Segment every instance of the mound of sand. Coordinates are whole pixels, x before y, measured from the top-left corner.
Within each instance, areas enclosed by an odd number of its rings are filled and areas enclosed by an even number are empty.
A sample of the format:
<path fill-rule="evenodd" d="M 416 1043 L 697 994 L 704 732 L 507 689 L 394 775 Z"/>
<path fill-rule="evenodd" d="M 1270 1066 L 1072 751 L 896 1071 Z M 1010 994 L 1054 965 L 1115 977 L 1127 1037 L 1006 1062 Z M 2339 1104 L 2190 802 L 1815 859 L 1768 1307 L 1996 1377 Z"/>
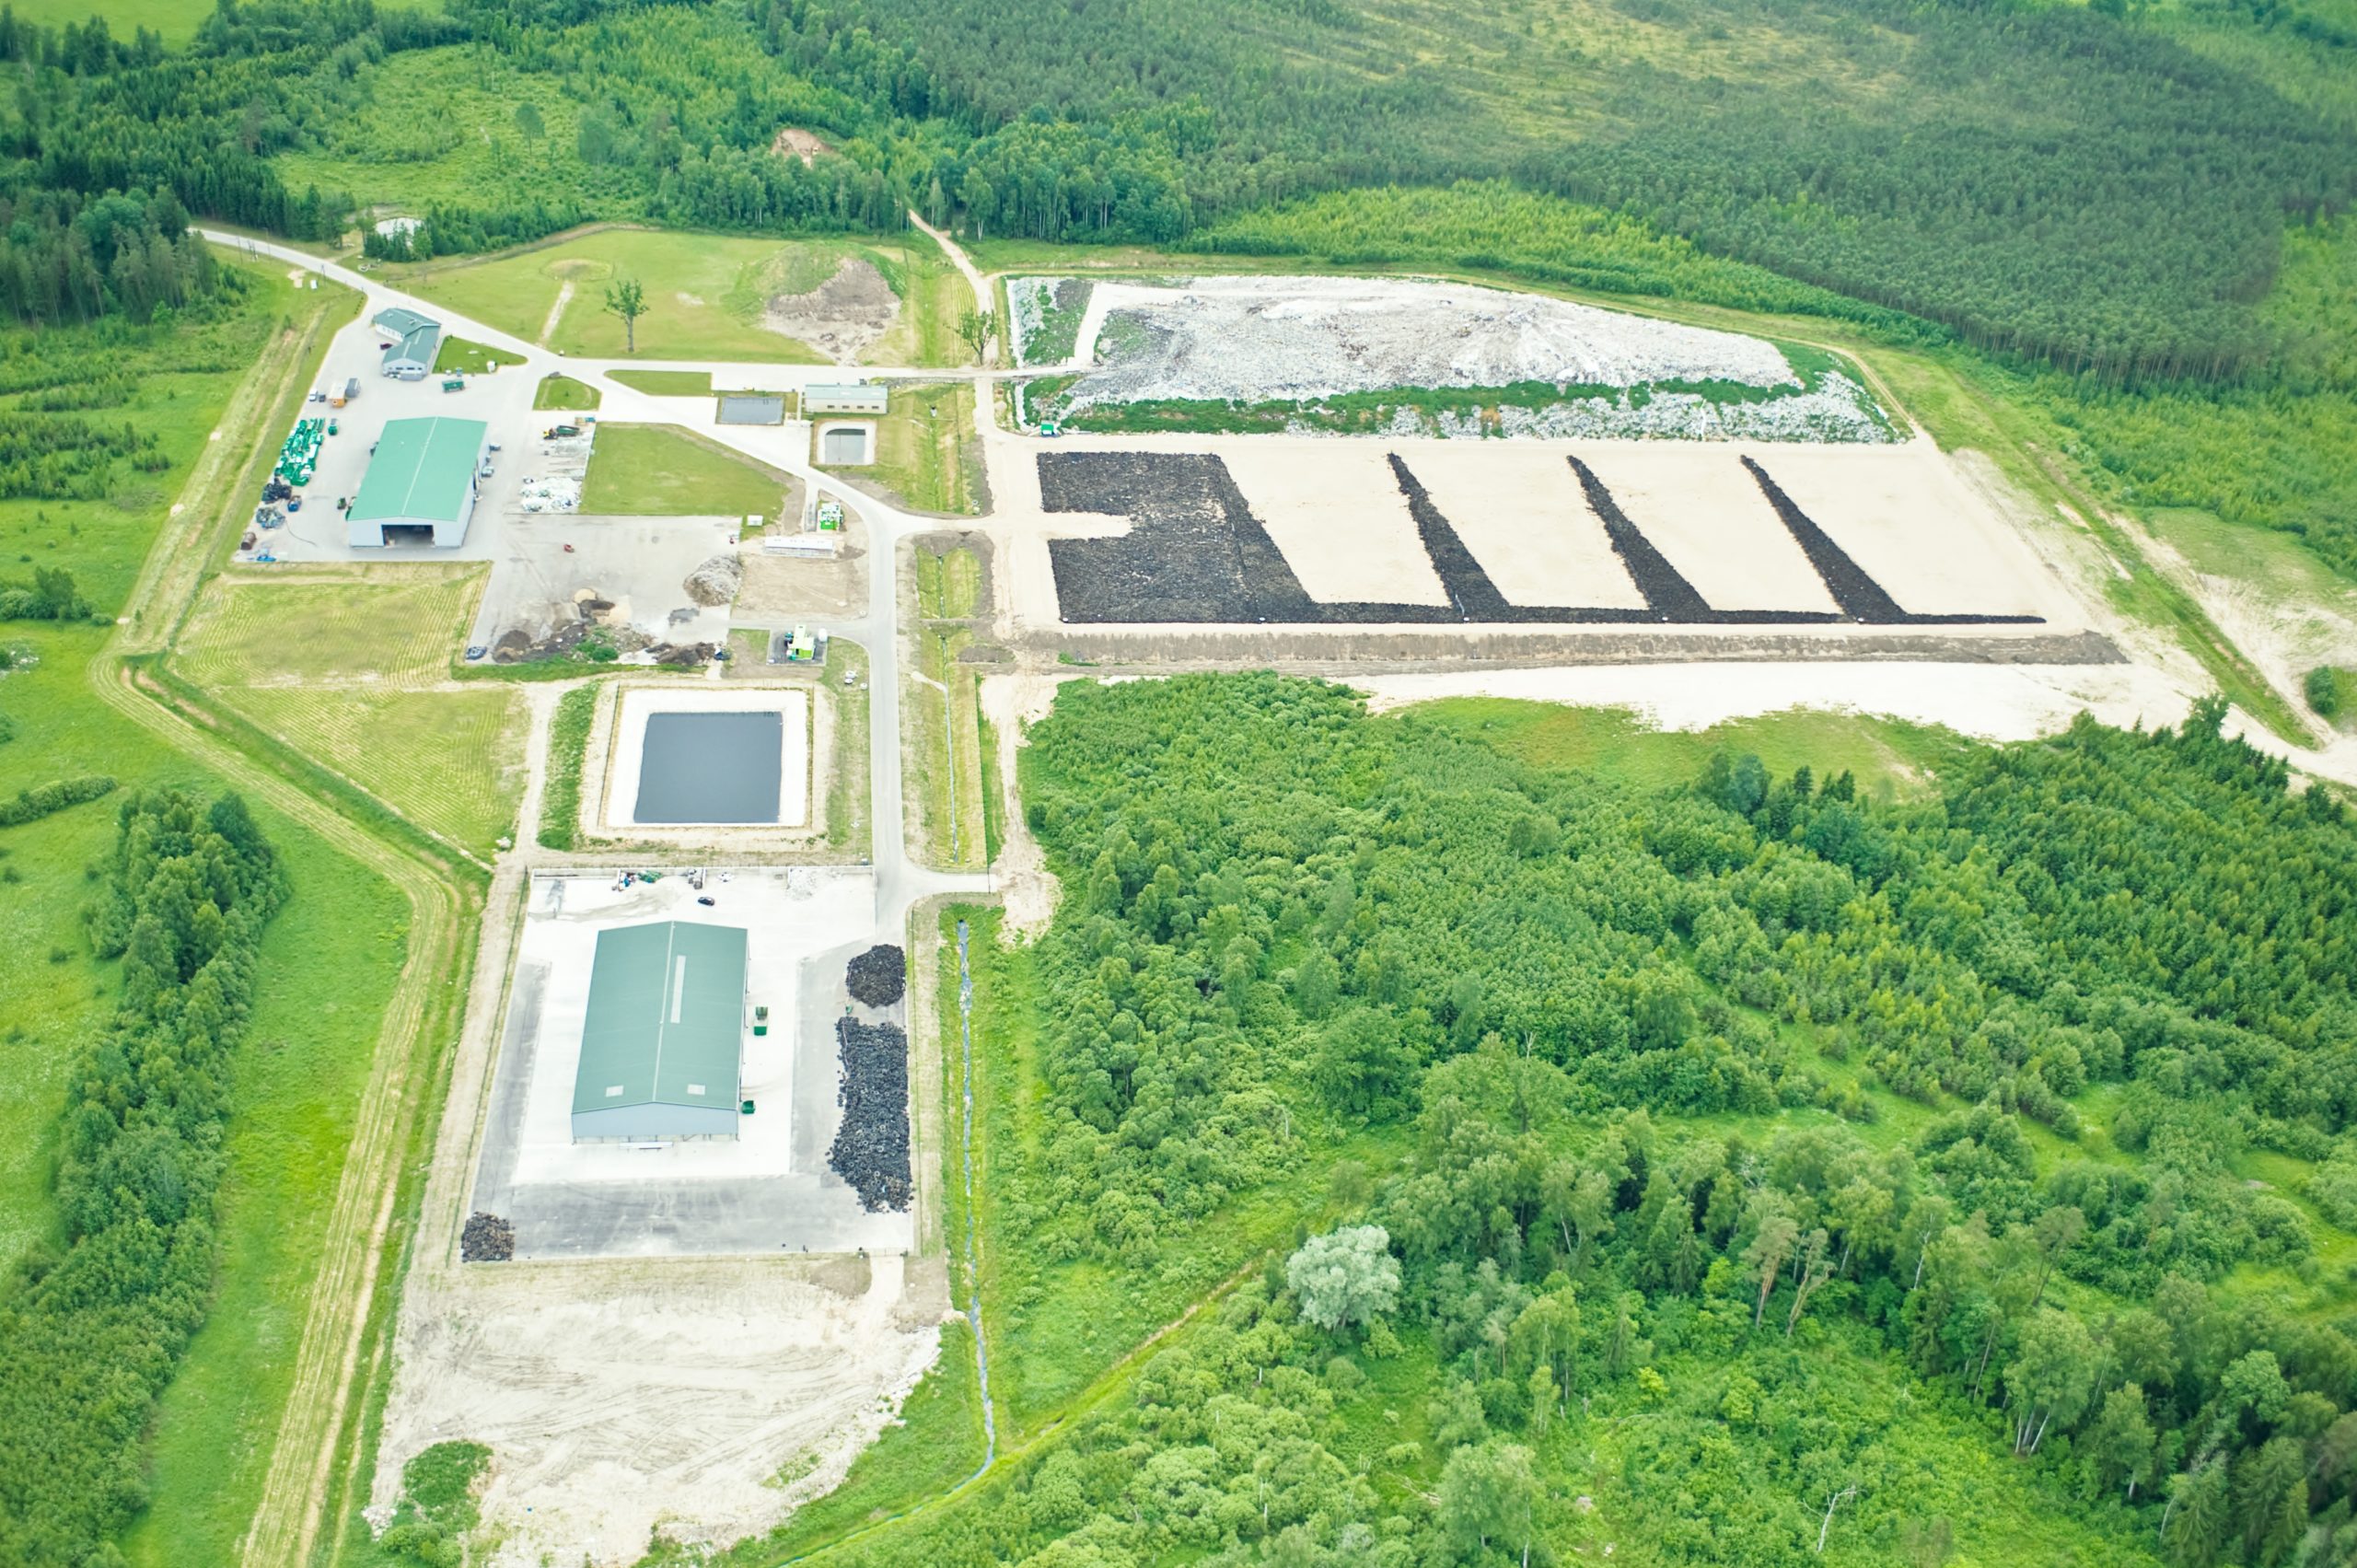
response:
<path fill-rule="evenodd" d="M 707 607 L 723 607 L 733 603 L 742 585 L 743 569 L 740 558 L 732 552 L 713 555 L 698 564 L 682 582 L 683 589 L 694 603 Z"/>
<path fill-rule="evenodd" d="M 838 363 L 848 365 L 893 325 L 901 302 L 875 265 L 864 259 L 846 257 L 828 279 L 806 294 L 772 296 L 761 313 L 761 323 L 766 330 L 802 342 Z"/>

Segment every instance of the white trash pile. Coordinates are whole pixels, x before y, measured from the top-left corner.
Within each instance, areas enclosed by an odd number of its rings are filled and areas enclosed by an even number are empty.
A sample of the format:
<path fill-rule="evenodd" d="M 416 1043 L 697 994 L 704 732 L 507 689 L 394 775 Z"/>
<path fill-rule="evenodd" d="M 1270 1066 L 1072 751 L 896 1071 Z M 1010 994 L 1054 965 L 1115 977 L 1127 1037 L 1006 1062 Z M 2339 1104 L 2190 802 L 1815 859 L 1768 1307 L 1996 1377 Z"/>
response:
<path fill-rule="evenodd" d="M 527 513 L 570 513 L 578 511 L 582 484 L 578 478 L 528 478 L 522 485 L 520 505 Z"/>
<path fill-rule="evenodd" d="M 571 513 L 578 510 L 587 466 L 594 448 L 594 435 L 586 431 L 576 437 L 542 437 L 536 445 L 544 473 L 524 479 L 520 493 L 520 507 L 526 513 Z"/>
<path fill-rule="evenodd" d="M 1808 388 L 1775 343 L 1745 335 L 1462 283 L 1389 278 L 1234 276 L 1095 285 L 1079 328 L 1075 362 L 1095 365 L 1062 398 L 1063 411 L 1150 401 L 1316 403 L 1339 395 L 1420 389 L 1500 389 L 1538 383 L 1564 389 L 1562 404 L 1501 412 L 1509 434 L 1883 441 L 1894 438 L 1862 387 L 1835 372 Z M 1749 401 L 1708 397 L 1677 384 L 1728 383 L 1759 390 Z M 1430 434 L 1474 434 L 1448 416 L 1409 418 Z M 1010 284 L 1010 300 L 1035 308 L 1041 293 L 1026 278 Z"/>

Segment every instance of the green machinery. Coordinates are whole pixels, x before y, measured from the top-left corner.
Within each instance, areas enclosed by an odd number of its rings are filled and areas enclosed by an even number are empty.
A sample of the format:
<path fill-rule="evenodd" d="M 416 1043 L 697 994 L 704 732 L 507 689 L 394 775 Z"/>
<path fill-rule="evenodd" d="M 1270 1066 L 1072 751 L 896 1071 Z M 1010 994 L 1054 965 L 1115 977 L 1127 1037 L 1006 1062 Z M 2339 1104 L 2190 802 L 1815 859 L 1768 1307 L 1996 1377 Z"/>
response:
<path fill-rule="evenodd" d="M 275 470 L 276 473 L 290 484 L 300 486 L 309 482 L 315 470 L 319 451 L 327 433 L 326 423 L 319 419 L 302 419 L 281 448 Z"/>

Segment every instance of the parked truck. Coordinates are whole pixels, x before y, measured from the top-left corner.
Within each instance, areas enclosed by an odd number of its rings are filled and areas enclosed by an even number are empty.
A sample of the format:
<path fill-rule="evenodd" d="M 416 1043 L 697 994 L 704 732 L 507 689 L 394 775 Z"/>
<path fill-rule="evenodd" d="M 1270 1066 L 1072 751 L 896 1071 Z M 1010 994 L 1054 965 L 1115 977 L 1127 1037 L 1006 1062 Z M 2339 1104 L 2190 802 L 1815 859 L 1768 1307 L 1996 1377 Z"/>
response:
<path fill-rule="evenodd" d="M 329 401 L 331 406 L 343 407 L 359 395 L 360 383 L 357 377 L 350 377 L 339 388 L 332 389 Z"/>

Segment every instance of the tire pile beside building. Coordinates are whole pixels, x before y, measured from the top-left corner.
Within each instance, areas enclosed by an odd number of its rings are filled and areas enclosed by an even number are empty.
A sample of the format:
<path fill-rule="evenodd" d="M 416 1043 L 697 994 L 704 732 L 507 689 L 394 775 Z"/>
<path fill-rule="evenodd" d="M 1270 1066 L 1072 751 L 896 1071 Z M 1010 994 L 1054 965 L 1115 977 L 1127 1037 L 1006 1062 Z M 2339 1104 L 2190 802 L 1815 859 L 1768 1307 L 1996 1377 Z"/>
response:
<path fill-rule="evenodd" d="M 864 1208 L 871 1212 L 907 1210 L 911 1196 L 907 1034 L 898 1026 L 864 1024 L 847 1015 L 836 1023 L 842 1074 L 839 1097 L 844 1113 L 830 1154 L 830 1167 L 857 1191 Z"/>

